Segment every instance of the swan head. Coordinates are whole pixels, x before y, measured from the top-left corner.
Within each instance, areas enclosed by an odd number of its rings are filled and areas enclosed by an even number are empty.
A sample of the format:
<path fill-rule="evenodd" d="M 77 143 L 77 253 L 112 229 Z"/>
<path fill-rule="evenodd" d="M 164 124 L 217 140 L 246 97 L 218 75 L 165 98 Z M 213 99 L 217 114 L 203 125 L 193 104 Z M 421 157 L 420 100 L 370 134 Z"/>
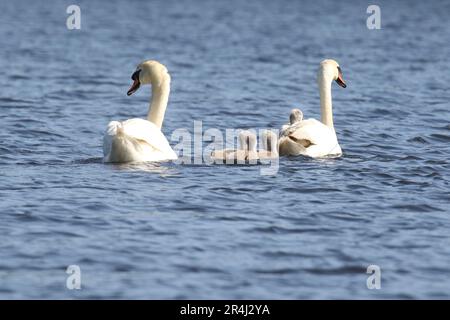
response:
<path fill-rule="evenodd" d="M 319 79 L 324 78 L 330 81 L 330 82 L 334 80 L 340 86 L 344 88 L 347 86 L 343 78 L 342 71 L 337 61 L 336 61 L 332 59 L 324 59 L 320 64 L 319 70 L 318 72 L 318 80 L 320 81 Z"/>
<path fill-rule="evenodd" d="M 153 86 L 159 86 L 163 80 L 168 78 L 170 79 L 167 68 L 162 64 L 157 61 L 153 60 L 148 60 L 139 64 L 134 72 L 131 77 L 133 83 L 127 93 L 128 97 L 129 96 L 138 90 L 141 85 L 150 84 Z"/>
<path fill-rule="evenodd" d="M 257 148 L 257 140 L 256 135 L 252 132 L 248 130 L 244 130 L 239 133 L 240 146 L 241 150 L 252 151 L 256 152 Z"/>
<path fill-rule="evenodd" d="M 296 108 L 295 108 L 291 110 L 290 117 L 290 123 L 291 125 L 295 123 L 299 122 L 303 120 L 303 114 L 301 110 Z"/>

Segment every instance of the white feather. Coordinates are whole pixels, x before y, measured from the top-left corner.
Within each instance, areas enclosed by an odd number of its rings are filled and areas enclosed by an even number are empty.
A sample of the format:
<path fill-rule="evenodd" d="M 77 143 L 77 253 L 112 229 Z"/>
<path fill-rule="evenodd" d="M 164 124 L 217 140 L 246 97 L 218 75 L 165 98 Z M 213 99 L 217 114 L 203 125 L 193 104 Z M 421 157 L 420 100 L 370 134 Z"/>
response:
<path fill-rule="evenodd" d="M 177 159 L 177 156 L 170 146 L 166 138 L 156 125 L 149 121 L 144 119 L 134 118 L 123 122 L 113 121 L 109 123 L 103 140 L 104 160 L 106 162 L 156 161 L 173 160 Z"/>
<path fill-rule="evenodd" d="M 128 92 L 128 96 L 138 89 L 133 89 L 136 83 L 141 84 L 152 84 L 152 98 L 147 117 L 148 120 L 137 118 L 130 119 L 122 122 L 116 121 L 111 121 L 108 125 L 103 141 L 104 162 L 115 162 L 119 163 L 128 162 L 158 161 L 173 160 L 177 159 L 177 156 L 170 146 L 161 129 L 170 91 L 170 77 L 165 67 L 157 61 L 148 60 L 138 65 L 137 70 L 139 79 L 133 79 L 135 82 Z"/>

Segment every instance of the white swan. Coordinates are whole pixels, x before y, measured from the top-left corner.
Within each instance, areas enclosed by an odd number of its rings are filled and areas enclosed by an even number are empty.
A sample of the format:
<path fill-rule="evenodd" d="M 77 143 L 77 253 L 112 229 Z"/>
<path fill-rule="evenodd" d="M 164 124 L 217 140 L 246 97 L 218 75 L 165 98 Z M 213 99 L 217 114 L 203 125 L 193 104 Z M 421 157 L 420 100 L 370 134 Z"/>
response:
<path fill-rule="evenodd" d="M 342 151 L 339 145 L 334 128 L 332 110 L 331 85 L 333 80 L 337 82 L 341 87 L 346 88 L 339 65 L 336 61 L 329 59 L 325 59 L 320 65 L 317 77 L 320 93 L 321 117 L 321 122 L 314 119 L 303 120 L 294 131 L 280 137 L 279 144 L 279 151 L 280 155 L 303 155 L 311 157 L 338 156 L 342 155 Z"/>
<path fill-rule="evenodd" d="M 138 65 L 131 78 L 134 81 L 127 93 L 128 96 L 137 91 L 141 84 L 151 84 L 152 88 L 152 96 L 147 117 L 147 120 L 136 118 L 127 120 L 122 122 L 116 121 L 111 121 L 108 125 L 103 141 L 104 162 L 133 162 L 175 160 L 177 156 L 170 146 L 161 129 L 170 91 L 170 76 L 165 66 L 156 61 L 148 60 Z"/>
<path fill-rule="evenodd" d="M 258 158 L 261 160 L 278 158 L 279 154 L 278 153 L 278 138 L 276 134 L 272 131 L 270 130 L 264 130 L 262 133 L 261 140 L 262 146 L 263 148 L 258 151 Z"/>

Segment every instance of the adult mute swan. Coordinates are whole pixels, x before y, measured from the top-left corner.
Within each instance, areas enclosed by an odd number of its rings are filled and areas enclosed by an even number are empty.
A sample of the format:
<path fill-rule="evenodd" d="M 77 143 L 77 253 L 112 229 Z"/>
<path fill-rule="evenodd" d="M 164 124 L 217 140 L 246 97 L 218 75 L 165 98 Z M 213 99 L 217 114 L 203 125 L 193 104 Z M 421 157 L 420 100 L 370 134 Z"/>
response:
<path fill-rule="evenodd" d="M 170 146 L 167 140 L 161 131 L 162 125 L 170 91 L 170 76 L 165 66 L 156 61 L 148 60 L 139 64 L 132 76 L 133 83 L 127 93 L 128 96 L 137 91 L 141 84 L 151 84 L 152 88 L 152 96 L 147 117 L 147 120 L 136 118 L 130 119 L 122 122 L 116 121 L 111 121 L 108 125 L 103 141 L 104 162 L 114 162 L 118 163 L 127 162 L 160 161 L 177 159 L 177 156 Z"/>
<path fill-rule="evenodd" d="M 281 134 L 279 142 L 279 151 L 280 155 L 303 155 L 311 157 L 338 156 L 342 155 L 342 151 L 339 145 L 333 123 L 331 89 L 331 85 L 333 80 L 337 82 L 341 87 L 346 88 L 346 85 L 343 79 L 342 72 L 337 61 L 330 59 L 321 61 L 317 77 L 320 94 L 321 116 L 321 122 L 314 119 L 301 120 L 296 129 L 284 131 L 287 134 Z"/>

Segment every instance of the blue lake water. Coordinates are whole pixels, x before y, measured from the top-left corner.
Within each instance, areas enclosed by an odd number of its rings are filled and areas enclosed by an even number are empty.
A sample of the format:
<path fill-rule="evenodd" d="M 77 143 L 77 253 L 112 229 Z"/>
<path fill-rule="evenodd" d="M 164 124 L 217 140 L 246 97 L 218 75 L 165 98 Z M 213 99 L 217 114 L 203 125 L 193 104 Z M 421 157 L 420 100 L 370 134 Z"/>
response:
<path fill-rule="evenodd" d="M 368 1 L 307 1 L 31 1 L 15 0 L 0 3 L 0 267 L 0 298 L 150 298 L 249 299 L 348 298 L 450 298 L 450 46 L 449 1 L 377 1 L 381 9 L 381 30 L 369 30 L 366 25 Z M 132 72 L 141 60 L 157 59 L 166 65 L 172 77 L 172 89 L 163 129 L 168 138 L 177 127 L 193 130 L 193 121 L 202 121 L 203 128 L 278 128 L 287 121 L 290 108 L 301 107 L 306 117 L 320 118 L 316 71 L 323 58 L 338 59 L 349 86 L 344 90 L 333 84 L 334 121 L 344 156 L 334 160 L 314 160 L 303 158 L 280 158 L 278 175 L 260 176 L 260 166 L 149 164 L 106 165 L 102 163 L 102 137 L 108 121 L 146 116 L 150 90 L 147 86 L 130 97 L 126 96 Z M 81 7 L 81 30 L 66 29 L 67 6 L 74 3 Z M 78 265 L 81 269 L 82 290 L 66 289 L 67 266 Z M 368 290 L 366 268 L 373 264 L 381 267 L 381 290 Z"/>

